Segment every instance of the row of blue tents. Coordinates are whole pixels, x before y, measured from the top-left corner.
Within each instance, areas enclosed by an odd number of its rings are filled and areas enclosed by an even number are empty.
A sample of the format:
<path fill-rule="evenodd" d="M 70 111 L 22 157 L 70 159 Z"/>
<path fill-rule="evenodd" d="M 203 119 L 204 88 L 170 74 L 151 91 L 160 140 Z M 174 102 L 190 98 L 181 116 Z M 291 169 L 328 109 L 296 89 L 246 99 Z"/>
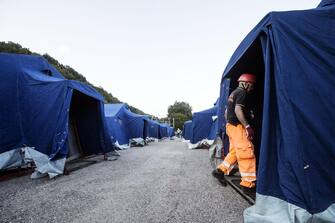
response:
<path fill-rule="evenodd" d="M 145 116 L 138 115 L 130 112 L 126 105 L 122 104 L 113 105 L 104 105 L 104 99 L 94 88 L 74 80 L 68 80 L 42 57 L 37 56 L 0 53 L 0 166 L 0 170 L 8 169 L 23 166 L 29 161 L 34 161 L 36 170 L 32 177 L 36 178 L 46 175 L 53 177 L 63 173 L 66 160 L 74 159 L 94 154 L 104 154 L 110 159 L 116 159 L 118 154 L 113 151 L 117 148 L 114 143 L 129 144 L 131 139 L 135 138 L 144 140 L 148 137 L 161 138 L 172 136 L 173 128 L 165 124 L 161 124 L 152 120 Z"/>
<path fill-rule="evenodd" d="M 129 147 L 132 141 L 144 145 L 145 139 L 150 138 L 160 139 L 174 136 L 174 129 L 168 125 L 164 123 L 163 124 L 153 120 L 149 119 L 149 117 L 145 115 L 141 115 L 131 112 L 126 104 L 105 104 L 105 115 L 107 123 L 108 130 L 111 137 L 113 143 L 118 147 L 122 149 L 123 148 Z"/>
<path fill-rule="evenodd" d="M 255 116 L 252 125 L 256 132 L 254 142 L 257 159 L 257 185 L 256 204 L 244 211 L 244 222 L 335 222 L 335 113 L 333 109 L 335 105 L 335 100 L 333 96 L 335 81 L 335 0 L 323 0 L 316 9 L 268 13 L 260 22 L 244 39 L 233 54 L 222 76 L 220 95 L 217 112 L 218 119 L 217 123 L 218 127 L 217 134 L 225 141 L 225 127 L 224 112 L 229 93 L 237 87 L 237 80 L 242 73 L 254 73 L 257 77 L 257 85 L 251 100 Z M 197 141 L 197 122 L 194 118 L 184 124 L 184 137 L 192 142 Z M 204 127 L 209 135 L 209 120 Z M 228 147 L 224 147 L 224 155 L 228 154 Z"/>
<path fill-rule="evenodd" d="M 197 112 L 194 113 L 191 120 L 185 122 L 183 128 L 182 135 L 185 140 L 189 141 L 189 148 L 198 148 L 204 146 L 208 146 L 212 144 L 217 135 L 218 127 L 218 115 L 217 117 L 219 103 L 217 101 L 212 108 Z"/>

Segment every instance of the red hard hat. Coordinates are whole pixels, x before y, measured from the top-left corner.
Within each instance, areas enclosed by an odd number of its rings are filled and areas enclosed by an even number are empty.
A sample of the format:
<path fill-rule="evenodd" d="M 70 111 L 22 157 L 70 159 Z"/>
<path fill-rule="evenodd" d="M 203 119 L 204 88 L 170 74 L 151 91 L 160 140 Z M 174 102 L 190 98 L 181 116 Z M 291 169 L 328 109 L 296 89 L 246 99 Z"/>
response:
<path fill-rule="evenodd" d="M 238 81 L 239 82 L 247 82 L 256 83 L 256 76 L 253 74 L 247 73 L 242 74 L 239 78 Z"/>

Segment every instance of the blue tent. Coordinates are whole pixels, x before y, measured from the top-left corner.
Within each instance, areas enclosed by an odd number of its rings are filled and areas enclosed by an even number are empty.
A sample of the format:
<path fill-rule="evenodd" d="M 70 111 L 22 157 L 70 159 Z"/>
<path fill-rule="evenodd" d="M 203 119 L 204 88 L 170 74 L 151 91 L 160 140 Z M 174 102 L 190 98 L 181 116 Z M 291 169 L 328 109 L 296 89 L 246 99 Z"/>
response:
<path fill-rule="evenodd" d="M 335 114 L 333 110 L 335 106 L 335 99 L 332 94 L 335 83 L 335 0 L 321 1 L 317 9 L 282 12 L 271 12 L 246 36 L 233 55 L 224 71 L 221 89 L 221 93 L 225 90 L 223 84 L 226 78 L 230 78 L 230 86 L 233 90 L 237 85 L 236 81 L 241 73 L 248 72 L 257 74 L 257 84 L 253 102 L 256 117 L 253 124 L 257 137 L 255 143 L 258 156 L 257 192 L 256 205 L 246 210 L 244 214 L 245 222 L 334 222 L 335 216 L 335 139 Z"/>
<path fill-rule="evenodd" d="M 151 119 L 147 116 L 145 116 L 143 117 L 145 122 L 144 123 L 144 132 L 145 138 L 148 137 L 154 138 L 158 139 L 159 135 L 159 124 L 158 122 Z"/>
<path fill-rule="evenodd" d="M 22 159 L 20 155 L 23 149 L 34 159 L 38 173 L 47 174 L 51 177 L 62 173 L 66 158 L 72 155 L 72 146 L 71 142 L 76 141 L 76 146 L 80 148 L 82 154 L 87 155 L 110 152 L 113 148 L 112 143 L 105 131 L 106 124 L 104 117 L 103 97 L 92 88 L 77 81 L 67 80 L 41 56 L 34 56 L 0 53 L 0 102 L 2 106 L 0 110 L 0 170 L 21 165 Z"/>
<path fill-rule="evenodd" d="M 159 123 L 159 139 L 165 138 L 168 137 L 168 125 L 167 125 L 164 123 Z"/>
<path fill-rule="evenodd" d="M 118 142 L 119 145 L 129 144 L 130 139 L 140 138 L 144 139 L 146 134 L 144 126 L 145 120 L 144 122 L 146 116 L 140 115 L 134 113 L 129 110 L 127 104 L 105 104 L 105 115 L 107 122 L 109 133 L 114 142 Z"/>
<path fill-rule="evenodd" d="M 136 138 L 140 138 L 144 139 L 145 138 L 144 129 L 144 118 L 145 116 L 133 113 L 128 109 L 126 109 L 124 115 L 125 118 L 126 116 L 126 124 L 128 132 L 129 138 L 132 139 Z"/>
<path fill-rule="evenodd" d="M 145 133 L 146 137 L 159 138 L 159 125 L 156 121 L 152 120 L 147 117 L 145 117 Z"/>
<path fill-rule="evenodd" d="M 216 132 L 217 130 L 217 120 L 216 122 L 217 117 L 218 107 L 218 103 L 215 103 L 214 107 L 213 107 L 209 109 L 198 112 L 193 113 L 192 124 L 192 135 L 189 141 L 193 144 L 197 143 L 204 139 L 213 140 L 214 140 L 217 134 Z"/>
<path fill-rule="evenodd" d="M 174 135 L 174 128 L 169 126 L 168 127 L 168 137 L 173 137 Z"/>
<path fill-rule="evenodd" d="M 191 139 L 192 135 L 192 120 L 189 120 L 185 122 L 183 126 L 183 135 L 184 139 L 189 140 Z"/>
<path fill-rule="evenodd" d="M 113 142 L 114 143 L 119 142 L 117 143 L 121 145 L 130 143 L 129 142 L 129 137 L 127 132 L 127 128 L 122 114 L 124 110 L 123 109 L 127 106 L 124 104 L 105 104 L 105 116 L 109 134 Z"/>

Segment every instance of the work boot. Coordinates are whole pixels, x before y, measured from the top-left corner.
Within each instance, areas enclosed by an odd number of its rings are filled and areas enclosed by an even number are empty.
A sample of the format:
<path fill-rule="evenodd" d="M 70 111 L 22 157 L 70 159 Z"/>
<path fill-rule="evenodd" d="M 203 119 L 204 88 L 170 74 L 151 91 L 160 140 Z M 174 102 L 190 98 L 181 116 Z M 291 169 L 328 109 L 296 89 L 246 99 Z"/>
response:
<path fill-rule="evenodd" d="M 238 166 L 237 168 L 236 166 L 229 172 L 229 176 L 233 176 L 237 173 L 239 172 Z"/>
<path fill-rule="evenodd" d="M 223 186 L 227 186 L 227 181 L 226 183 L 225 174 L 221 171 L 222 170 L 216 169 L 212 171 L 212 175 L 219 180 L 219 181 Z"/>

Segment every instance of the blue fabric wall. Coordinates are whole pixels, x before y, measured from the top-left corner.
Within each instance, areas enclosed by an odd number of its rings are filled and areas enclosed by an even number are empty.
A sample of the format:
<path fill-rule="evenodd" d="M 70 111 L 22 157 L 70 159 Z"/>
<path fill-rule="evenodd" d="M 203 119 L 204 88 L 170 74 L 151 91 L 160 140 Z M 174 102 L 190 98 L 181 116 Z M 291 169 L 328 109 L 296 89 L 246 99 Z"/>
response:
<path fill-rule="evenodd" d="M 207 138 L 207 139 L 212 140 L 216 139 L 216 138 L 218 135 L 218 119 L 216 118 L 212 123 L 209 134 Z"/>
<path fill-rule="evenodd" d="M 160 140 L 161 138 L 165 138 L 168 137 L 168 128 L 165 124 L 161 124 L 160 122 L 159 126 L 160 124 L 159 129 L 159 136 Z"/>
<path fill-rule="evenodd" d="M 115 143 L 117 140 L 120 145 L 128 144 L 129 142 L 130 137 L 129 137 L 125 120 L 125 116 L 121 114 L 123 113 L 126 106 L 125 104 L 105 104 L 105 115 L 108 129 L 110 137 L 111 137 L 114 143 Z"/>
<path fill-rule="evenodd" d="M 144 116 L 133 113 L 128 109 L 124 108 L 123 111 L 122 116 L 124 119 L 126 128 L 130 139 L 135 138 L 144 138 Z"/>
<path fill-rule="evenodd" d="M 192 120 L 188 120 L 190 121 L 186 121 L 184 124 L 183 131 L 183 136 L 186 140 L 190 140 L 192 136 Z"/>
<path fill-rule="evenodd" d="M 173 137 L 174 135 L 174 128 L 169 126 L 168 129 L 168 137 Z"/>
<path fill-rule="evenodd" d="M 158 138 L 159 136 L 159 124 L 155 121 L 151 120 L 148 118 L 146 119 L 147 123 L 146 126 L 147 130 L 146 131 L 148 135 L 148 137 Z"/>
<path fill-rule="evenodd" d="M 218 109 L 216 105 L 215 106 L 209 109 L 202 111 L 193 113 L 192 124 L 192 136 L 190 140 L 190 142 L 194 144 L 204 139 L 211 139 L 211 140 L 215 138 L 216 134 L 211 133 L 212 127 L 213 123 L 215 125 L 215 123 L 213 120 L 213 116 L 216 116 L 217 114 Z M 215 130 L 215 126 L 214 125 L 213 127 L 213 131 Z"/>

